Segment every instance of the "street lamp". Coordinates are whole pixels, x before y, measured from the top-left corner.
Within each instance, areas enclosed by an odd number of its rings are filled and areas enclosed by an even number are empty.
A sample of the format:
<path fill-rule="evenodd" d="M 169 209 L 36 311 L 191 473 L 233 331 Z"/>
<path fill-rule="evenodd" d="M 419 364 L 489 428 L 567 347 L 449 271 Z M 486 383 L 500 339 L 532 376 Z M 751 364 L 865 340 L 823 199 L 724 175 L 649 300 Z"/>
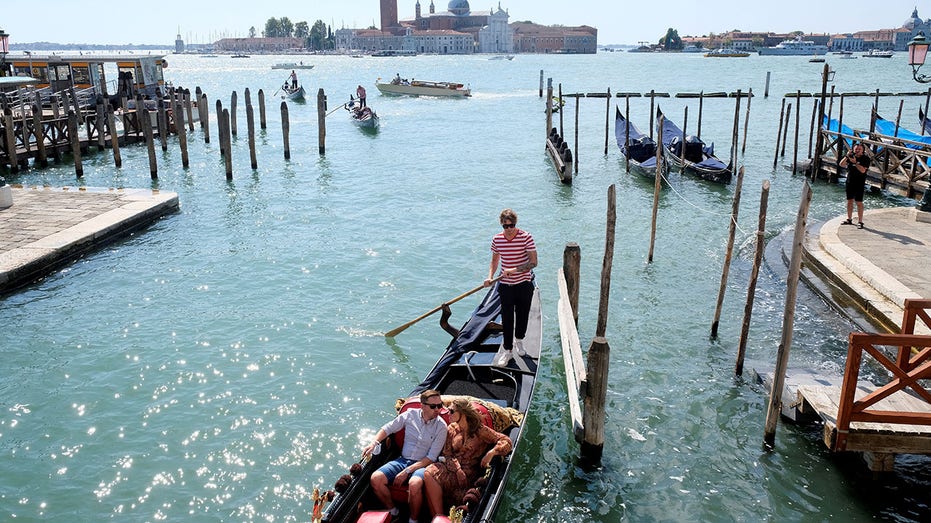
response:
<path fill-rule="evenodd" d="M 6 69 L 5 60 L 7 55 L 9 51 L 9 35 L 0 27 L 0 77 L 6 76 Z"/>
<path fill-rule="evenodd" d="M 931 77 L 924 75 L 919 75 L 918 72 L 921 66 L 924 65 L 931 42 L 927 40 L 922 32 L 918 32 L 912 40 L 907 44 L 908 48 L 908 55 L 909 63 L 912 67 L 914 80 L 921 83 L 926 83 L 931 82 Z"/>

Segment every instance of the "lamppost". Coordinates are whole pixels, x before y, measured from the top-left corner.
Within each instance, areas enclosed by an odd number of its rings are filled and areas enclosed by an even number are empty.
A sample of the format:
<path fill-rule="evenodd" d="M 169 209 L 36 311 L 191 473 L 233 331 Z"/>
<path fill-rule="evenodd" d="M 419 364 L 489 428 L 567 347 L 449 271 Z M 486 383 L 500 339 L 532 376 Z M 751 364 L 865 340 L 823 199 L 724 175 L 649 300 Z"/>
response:
<path fill-rule="evenodd" d="M 0 27 L 0 77 L 4 77 L 7 76 L 5 59 L 9 51 L 9 35 Z"/>
<path fill-rule="evenodd" d="M 919 74 L 919 70 L 923 64 L 924 66 L 930 43 L 922 32 L 918 32 L 915 36 L 908 44 L 908 52 L 909 64 L 912 68 L 914 80 L 920 83 L 927 83 L 931 82 L 931 76 Z M 931 212 L 931 184 L 929 188 L 925 190 L 922 198 L 916 207 L 922 211 Z"/>
<path fill-rule="evenodd" d="M 918 82 L 923 83 L 931 82 L 931 77 L 924 75 L 919 75 L 918 72 L 921 66 L 924 65 L 931 42 L 927 40 L 922 32 L 918 32 L 912 40 L 907 44 L 908 50 L 909 65 L 911 65 L 913 73 L 913 79 Z"/>

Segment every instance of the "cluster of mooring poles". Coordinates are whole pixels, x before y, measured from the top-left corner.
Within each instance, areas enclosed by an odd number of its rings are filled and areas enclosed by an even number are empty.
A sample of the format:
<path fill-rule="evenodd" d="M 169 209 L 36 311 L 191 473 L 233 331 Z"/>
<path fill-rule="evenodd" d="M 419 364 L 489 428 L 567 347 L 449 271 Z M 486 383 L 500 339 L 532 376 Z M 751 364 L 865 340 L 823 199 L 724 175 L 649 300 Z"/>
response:
<path fill-rule="evenodd" d="M 155 150 L 155 137 L 159 139 L 162 151 L 168 151 L 167 137 L 171 134 L 177 135 L 183 168 L 189 168 L 188 133 L 195 131 L 195 121 L 199 121 L 204 143 L 209 145 L 211 137 L 208 97 L 197 86 L 195 99 L 187 89 L 169 89 L 165 95 L 155 100 L 145 100 L 140 94 L 133 100 L 121 99 L 119 107 L 115 109 L 99 95 L 93 103 L 78 98 L 73 90 L 53 94 L 45 104 L 36 92 L 34 100 L 27 100 L 25 95 L 11 101 L 5 94 L 0 94 L 0 108 L 2 112 L 0 123 L 0 165 L 6 165 L 14 174 L 29 167 L 29 159 L 33 158 L 33 167 L 47 167 L 49 155 L 60 163 L 64 153 L 71 152 L 77 178 L 83 178 L 82 155 L 87 155 L 92 146 L 101 151 L 108 147 L 113 151 L 114 165 L 119 169 L 122 165 L 120 147 L 143 141 L 147 147 L 151 179 L 158 179 L 158 165 Z M 237 121 L 238 94 L 233 90 L 228 108 L 218 99 L 215 104 L 220 156 L 224 157 L 226 178 L 233 179 L 232 140 L 238 134 Z M 250 89 L 246 88 L 244 94 L 251 169 L 258 169 L 256 149 L 254 111 Z M 317 96 L 319 155 L 325 155 L 326 117 L 326 95 L 321 87 Z M 287 101 L 280 105 L 284 156 L 287 161 L 291 156 L 289 137 L 290 127 Z M 261 88 L 258 92 L 259 127 L 266 130 L 265 94 Z M 122 135 L 117 123 L 121 123 Z"/>

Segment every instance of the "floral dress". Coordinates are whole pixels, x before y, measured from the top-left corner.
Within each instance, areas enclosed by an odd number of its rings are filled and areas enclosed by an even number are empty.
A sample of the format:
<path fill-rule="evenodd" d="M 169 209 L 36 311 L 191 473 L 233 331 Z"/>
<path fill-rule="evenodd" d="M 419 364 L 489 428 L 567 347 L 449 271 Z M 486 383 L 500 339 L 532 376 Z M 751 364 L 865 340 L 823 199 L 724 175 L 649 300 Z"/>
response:
<path fill-rule="evenodd" d="M 462 429 L 458 423 L 451 423 L 448 427 L 447 437 L 442 454 L 444 461 L 433 463 L 425 470 L 442 486 L 444 506 L 459 505 L 466 492 L 482 474 L 481 460 L 493 444 L 498 455 L 505 455 L 511 451 L 512 445 L 510 438 L 482 424 L 476 435 L 470 437 Z"/>

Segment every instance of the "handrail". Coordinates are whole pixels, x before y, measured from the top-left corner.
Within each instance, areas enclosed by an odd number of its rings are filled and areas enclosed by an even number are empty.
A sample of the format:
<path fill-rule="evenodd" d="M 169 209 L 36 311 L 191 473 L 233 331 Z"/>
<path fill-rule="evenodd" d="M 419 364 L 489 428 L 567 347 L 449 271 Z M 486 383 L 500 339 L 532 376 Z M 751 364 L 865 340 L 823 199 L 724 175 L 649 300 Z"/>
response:
<path fill-rule="evenodd" d="M 917 425 L 931 425 L 931 393 L 919 380 L 931 379 L 931 336 L 913 334 L 916 320 L 920 319 L 927 326 L 931 326 L 931 316 L 927 313 L 931 305 L 931 300 L 924 299 L 916 300 L 906 300 L 901 334 L 877 334 L 856 332 L 850 334 L 847 357 L 837 416 L 836 430 L 833 451 L 845 451 L 851 423 L 860 422 Z M 889 381 L 863 397 L 856 399 L 856 391 L 864 355 L 870 356 L 890 373 Z M 912 397 L 929 405 L 928 410 L 923 412 L 899 411 L 878 408 L 879 402 L 899 392 L 908 394 Z M 881 346 L 899 347 L 894 360 L 880 350 Z"/>

